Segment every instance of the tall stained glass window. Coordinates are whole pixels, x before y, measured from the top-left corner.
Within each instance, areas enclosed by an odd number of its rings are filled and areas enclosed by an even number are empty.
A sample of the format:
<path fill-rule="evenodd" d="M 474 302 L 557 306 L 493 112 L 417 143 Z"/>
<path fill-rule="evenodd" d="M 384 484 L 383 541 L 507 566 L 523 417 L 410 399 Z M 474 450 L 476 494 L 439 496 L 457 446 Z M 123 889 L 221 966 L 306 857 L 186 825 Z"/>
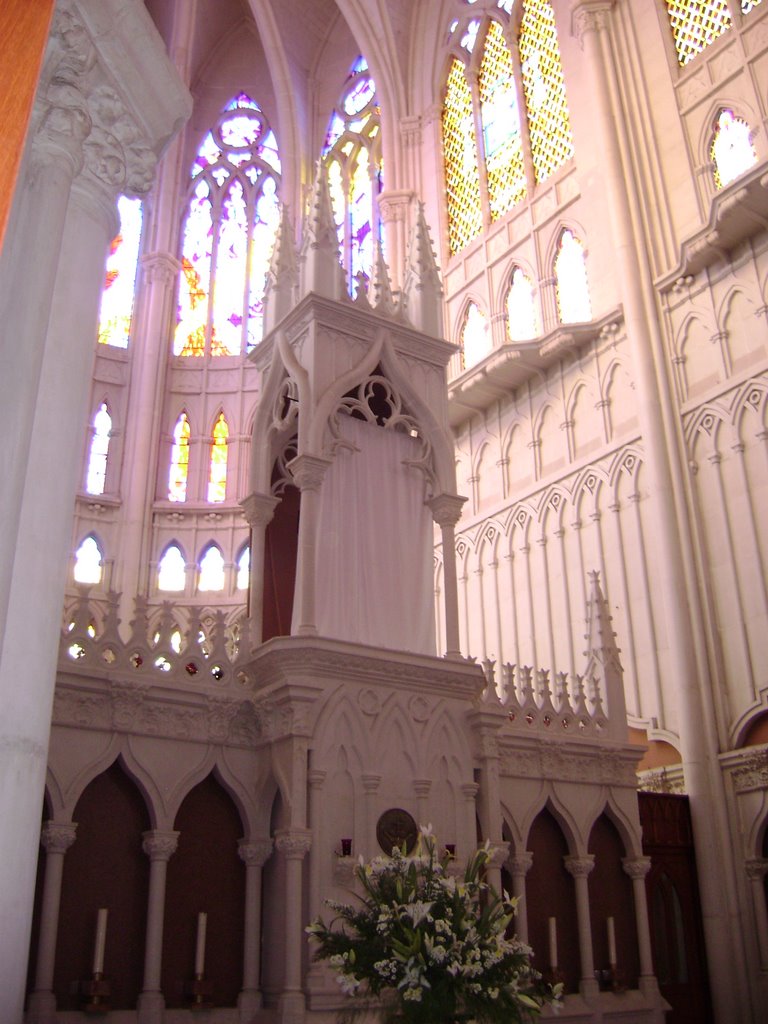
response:
<path fill-rule="evenodd" d="M 756 163 L 757 157 L 752 141 L 752 134 L 749 124 L 741 118 L 735 117 L 732 110 L 725 109 L 720 111 L 715 123 L 715 129 L 711 145 L 710 154 L 714 167 L 714 177 L 716 189 L 724 188 Z"/>
<path fill-rule="evenodd" d="M 203 140 L 193 166 L 187 213 L 183 228 L 177 321 L 173 346 L 175 356 L 237 355 L 250 349 L 261 340 L 263 329 L 263 297 L 271 254 L 279 219 L 278 199 L 280 168 L 276 139 L 263 112 L 251 98 L 241 92 L 227 106 Z"/>
<path fill-rule="evenodd" d="M 346 80 L 339 100 L 330 117 L 323 151 L 328 171 L 328 176 L 343 265 L 346 272 L 348 290 L 354 295 L 357 277 L 361 273 L 370 278 L 372 267 L 374 242 L 381 239 L 380 221 L 377 198 L 383 188 L 381 150 L 380 114 L 375 85 L 364 58 L 360 56 L 355 62 Z"/>
<path fill-rule="evenodd" d="M 104 493 L 105 487 L 108 452 L 112 427 L 112 421 L 107 405 L 104 401 L 100 406 L 94 418 L 92 426 L 92 436 L 89 455 L 86 482 L 86 492 L 93 495 L 100 495 Z"/>
<path fill-rule="evenodd" d="M 573 155 L 573 145 L 553 10 L 548 0 L 517 0 L 521 7 L 519 23 L 515 29 L 510 18 L 513 0 L 503 0 L 481 17 L 472 16 L 473 5 L 463 2 L 460 7 L 468 12 L 452 20 L 449 30 L 449 43 L 453 56 L 448 72 L 442 114 L 443 147 L 450 252 L 456 253 L 481 232 L 484 221 L 495 221 L 528 195 L 535 185 L 546 180 Z M 476 92 L 468 83 L 476 75 Z"/>
<path fill-rule="evenodd" d="M 460 340 L 462 355 L 462 366 L 467 369 L 481 361 L 491 351 L 491 343 L 490 326 L 487 317 L 475 302 L 469 302 L 462 326 Z"/>
<path fill-rule="evenodd" d="M 168 500 L 178 502 L 186 501 L 188 476 L 191 428 L 186 413 L 181 413 L 174 427 L 171 456 L 168 491 Z"/>
<path fill-rule="evenodd" d="M 117 202 L 120 225 L 119 233 L 112 241 L 107 261 L 104 286 L 100 306 L 98 334 L 98 343 L 127 349 L 131 329 L 142 224 L 142 205 L 140 200 L 121 196 Z"/>
<path fill-rule="evenodd" d="M 667 0 L 667 8 L 679 65 L 684 66 L 708 46 L 731 26 L 731 17 L 726 0 Z"/>
<path fill-rule="evenodd" d="M 554 272 L 558 310 L 560 321 L 564 324 L 588 322 L 592 317 L 586 269 L 586 262 L 584 246 L 573 234 L 570 230 L 566 229 L 561 233 L 554 261 Z"/>
<path fill-rule="evenodd" d="M 229 429 L 225 416 L 221 412 L 214 426 L 210 453 L 210 461 L 207 497 L 209 502 L 223 502 L 226 496 L 227 462 Z"/>

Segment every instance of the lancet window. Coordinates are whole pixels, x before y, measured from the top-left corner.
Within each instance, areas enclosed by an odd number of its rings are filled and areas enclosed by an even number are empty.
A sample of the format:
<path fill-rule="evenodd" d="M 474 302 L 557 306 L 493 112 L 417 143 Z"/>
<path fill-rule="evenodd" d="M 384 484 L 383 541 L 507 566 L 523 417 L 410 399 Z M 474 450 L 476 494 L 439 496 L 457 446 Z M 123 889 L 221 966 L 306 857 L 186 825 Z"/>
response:
<path fill-rule="evenodd" d="M 722 109 L 716 118 L 710 153 L 714 168 L 714 181 L 717 189 L 724 188 L 756 163 L 757 157 L 752 141 L 752 132 L 748 123 L 741 118 L 735 116 L 731 109 Z"/>
<path fill-rule="evenodd" d="M 120 196 L 117 205 L 120 223 L 119 234 L 112 240 L 107 261 L 99 314 L 98 343 L 127 349 L 131 330 L 137 270 L 139 256 L 143 214 L 141 200 Z"/>
<path fill-rule="evenodd" d="M 193 165 L 187 212 L 183 230 L 177 316 L 173 353 L 182 356 L 215 356 L 238 355 L 260 342 L 263 331 L 263 300 L 266 278 L 279 218 L 278 199 L 281 169 L 275 136 L 258 104 L 242 92 L 228 104 L 203 140 Z"/>
<path fill-rule="evenodd" d="M 168 500 L 178 502 L 186 501 L 188 478 L 191 428 L 186 413 L 182 412 L 175 425 L 173 433 L 168 490 Z"/>
<path fill-rule="evenodd" d="M 380 114 L 375 85 L 362 55 L 353 64 L 329 122 L 323 151 L 326 165 L 340 248 L 350 294 L 355 294 L 358 274 L 371 275 L 374 244 L 382 239 L 377 198 L 383 188 L 381 148 Z"/>
<path fill-rule="evenodd" d="M 103 570 L 103 554 L 95 538 L 91 534 L 82 541 L 76 552 L 73 575 L 76 582 L 86 584 L 97 584 L 101 582 Z"/>
<path fill-rule="evenodd" d="M 534 295 L 533 283 L 520 267 L 515 267 L 512 272 L 505 302 L 507 315 L 507 331 L 510 341 L 526 341 L 535 338 L 538 333 L 538 325 Z"/>
<path fill-rule="evenodd" d="M 462 368 L 467 369 L 479 362 L 490 352 L 491 344 L 490 326 L 486 315 L 475 302 L 470 302 L 467 307 L 461 330 L 460 339 L 462 358 Z"/>
<path fill-rule="evenodd" d="M 570 230 L 564 229 L 561 233 L 554 261 L 554 271 L 557 305 L 560 322 L 566 324 L 588 322 L 592 317 L 586 269 L 586 256 L 583 244 Z"/>
<path fill-rule="evenodd" d="M 177 544 L 172 544 L 167 547 L 158 563 L 158 589 L 163 591 L 180 592 L 185 589 L 186 577 L 186 565 L 184 555 Z"/>
<path fill-rule="evenodd" d="M 205 550 L 200 560 L 199 571 L 198 590 L 202 592 L 209 591 L 223 591 L 225 584 L 225 572 L 224 559 L 220 550 L 215 544 L 211 544 Z"/>
<path fill-rule="evenodd" d="M 679 65 L 683 67 L 732 27 L 733 22 L 732 9 L 740 11 L 741 15 L 747 15 L 760 4 L 761 0 L 733 0 L 729 3 L 724 0 L 666 0 L 667 11 Z"/>
<path fill-rule="evenodd" d="M 448 35 L 452 58 L 448 71 L 442 114 L 443 152 L 447 199 L 449 248 L 455 254 L 481 232 L 482 226 L 501 217 L 562 166 L 574 153 L 553 10 L 548 0 L 500 0 L 493 17 L 472 17 L 471 4 L 464 0 L 461 15 L 452 21 Z"/>
<path fill-rule="evenodd" d="M 237 559 L 236 566 L 237 570 L 236 583 L 236 587 L 240 590 L 247 589 L 249 585 L 250 567 L 250 549 L 249 545 L 245 545 L 242 549 Z"/>
<path fill-rule="evenodd" d="M 105 492 L 107 463 L 112 425 L 112 421 L 106 402 L 102 402 L 94 417 L 92 425 L 92 437 L 90 447 L 86 480 L 86 492 L 93 495 L 101 495 Z"/>
<path fill-rule="evenodd" d="M 225 416 L 222 411 L 215 424 L 211 444 L 208 486 L 207 497 L 209 502 L 216 503 L 225 501 L 226 494 L 228 445 L 229 429 Z"/>

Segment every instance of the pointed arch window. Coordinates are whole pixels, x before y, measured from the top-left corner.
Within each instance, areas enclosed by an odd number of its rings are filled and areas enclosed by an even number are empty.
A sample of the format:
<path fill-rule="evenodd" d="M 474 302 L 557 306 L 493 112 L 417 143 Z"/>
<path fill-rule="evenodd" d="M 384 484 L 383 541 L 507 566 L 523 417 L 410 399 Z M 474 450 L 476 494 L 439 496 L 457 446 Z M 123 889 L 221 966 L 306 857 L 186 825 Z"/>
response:
<path fill-rule="evenodd" d="M 190 443 L 191 429 L 186 413 L 182 412 L 174 426 L 168 489 L 168 501 L 181 502 L 186 501 L 189 466 Z"/>
<path fill-rule="evenodd" d="M 748 170 L 757 162 L 757 155 L 752 142 L 752 132 L 748 123 L 743 119 L 735 116 L 731 109 L 722 109 L 716 118 L 714 133 L 709 153 L 714 166 L 714 181 L 717 189 L 722 189 Z"/>
<path fill-rule="evenodd" d="M 462 365 L 464 369 L 468 369 L 480 361 L 490 352 L 491 346 L 490 326 L 485 314 L 476 303 L 470 302 L 465 313 L 460 338 L 462 354 Z"/>
<path fill-rule="evenodd" d="M 185 589 L 186 579 L 186 563 L 183 553 L 177 544 L 172 544 L 167 547 L 158 564 L 158 589 L 163 591 L 180 592 Z"/>
<path fill-rule="evenodd" d="M 586 270 L 586 262 L 584 246 L 569 229 L 564 229 L 561 234 L 554 262 L 554 275 L 559 319 L 562 324 L 589 322 L 592 317 Z"/>
<path fill-rule="evenodd" d="M 103 554 L 95 538 L 91 534 L 82 541 L 76 552 L 73 575 L 76 582 L 86 584 L 97 584 L 101 582 L 103 570 Z"/>
<path fill-rule="evenodd" d="M 100 303 L 98 334 L 98 343 L 127 349 L 131 331 L 143 216 L 142 200 L 120 196 L 117 203 L 120 226 L 118 234 L 111 243 L 106 265 L 105 280 Z"/>
<path fill-rule="evenodd" d="M 219 416 L 214 426 L 210 454 L 209 475 L 207 497 L 209 502 L 216 503 L 223 502 L 226 497 L 227 466 L 229 429 L 223 411 Z"/>
<path fill-rule="evenodd" d="M 215 544 L 211 544 L 205 550 L 200 560 L 199 567 L 199 573 L 198 590 L 202 592 L 211 591 L 223 591 L 225 584 L 225 569 L 223 556 L 220 550 Z"/>
<path fill-rule="evenodd" d="M 538 326 L 534 296 L 534 289 L 532 281 L 519 267 L 515 267 L 510 278 L 510 283 L 506 298 L 507 324 L 508 338 L 512 341 L 526 341 L 534 339 L 538 333 Z"/>
<path fill-rule="evenodd" d="M 683 67 L 730 29 L 734 23 L 732 12 L 737 9 L 744 17 L 761 4 L 761 0 L 729 0 L 666 0 L 667 12 L 679 66 Z"/>
<path fill-rule="evenodd" d="M 481 232 L 483 224 L 496 220 L 529 195 L 535 185 L 546 180 L 573 155 L 573 144 L 553 10 L 549 0 L 519 0 L 517 28 L 512 24 L 512 2 L 499 2 L 493 17 L 472 17 L 468 14 L 453 20 L 448 34 L 453 56 L 448 72 L 442 114 L 443 150 L 447 200 L 449 244 L 451 253 L 456 253 Z M 469 83 L 476 76 L 476 86 Z"/>
<path fill-rule="evenodd" d="M 107 463 L 112 425 L 112 421 L 106 402 L 102 402 L 94 417 L 86 480 L 86 492 L 93 495 L 102 495 L 105 491 Z"/>
<path fill-rule="evenodd" d="M 269 262 L 279 221 L 278 199 L 281 169 L 275 136 L 258 104 L 242 92 L 228 104 L 202 142 L 193 166 L 187 213 L 183 229 L 177 319 L 173 348 L 175 356 L 238 355 L 260 342 L 263 331 L 263 299 Z"/>
<path fill-rule="evenodd" d="M 381 240 L 381 226 L 377 199 L 383 188 L 380 109 L 377 101 L 375 84 L 364 58 L 360 55 L 352 66 L 328 125 L 323 153 L 326 165 L 341 255 L 350 294 L 355 294 L 357 277 L 361 273 L 370 278 L 372 270 L 374 243 Z"/>
<path fill-rule="evenodd" d="M 237 574 L 236 583 L 237 589 L 242 590 L 248 589 L 250 576 L 250 546 L 246 544 L 242 549 L 237 560 Z"/>

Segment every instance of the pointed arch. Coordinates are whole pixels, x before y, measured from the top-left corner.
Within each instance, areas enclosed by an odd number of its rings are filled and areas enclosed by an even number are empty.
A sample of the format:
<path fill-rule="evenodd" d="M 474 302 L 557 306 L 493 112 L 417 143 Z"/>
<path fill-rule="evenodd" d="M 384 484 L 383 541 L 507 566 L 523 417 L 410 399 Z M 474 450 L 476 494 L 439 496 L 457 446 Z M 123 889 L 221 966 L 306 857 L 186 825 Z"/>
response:
<path fill-rule="evenodd" d="M 502 304 L 505 311 L 507 327 L 507 335 L 510 342 L 532 341 L 540 333 L 538 312 L 536 307 L 534 277 L 527 272 L 520 263 L 515 263 L 510 270 Z"/>
<path fill-rule="evenodd" d="M 172 436 L 168 491 L 167 497 L 169 501 L 180 502 L 186 501 L 189 470 L 191 427 L 186 411 L 182 411 L 177 419 L 173 429 Z"/>
<path fill-rule="evenodd" d="M 223 591 L 225 587 L 225 563 L 221 549 L 217 543 L 211 541 L 206 545 L 201 554 L 199 561 L 198 592 Z"/>
<path fill-rule="evenodd" d="M 86 478 L 86 492 L 93 495 L 102 495 L 105 491 L 109 448 L 112 434 L 113 422 L 106 397 L 99 406 L 92 421 L 91 430 L 91 442 L 89 450 Z"/>
<path fill-rule="evenodd" d="M 589 322 L 592 318 L 586 263 L 587 252 L 583 242 L 570 227 L 562 227 L 558 235 L 552 265 L 558 313 L 558 318 L 562 324 Z"/>
<path fill-rule="evenodd" d="M 228 451 L 229 437 L 229 426 L 225 415 L 222 409 L 218 415 L 213 426 L 210 447 L 210 455 L 207 494 L 207 500 L 211 503 L 220 503 L 225 501 L 227 488 Z"/>
<path fill-rule="evenodd" d="M 165 548 L 158 562 L 157 569 L 157 586 L 160 591 L 180 592 L 186 590 L 186 559 L 179 544 L 175 541 L 171 541 Z"/>
<path fill-rule="evenodd" d="M 91 533 L 84 538 L 76 550 L 73 570 L 73 574 L 75 582 L 86 584 L 98 584 L 102 582 L 104 558 L 103 551 L 95 535 Z"/>

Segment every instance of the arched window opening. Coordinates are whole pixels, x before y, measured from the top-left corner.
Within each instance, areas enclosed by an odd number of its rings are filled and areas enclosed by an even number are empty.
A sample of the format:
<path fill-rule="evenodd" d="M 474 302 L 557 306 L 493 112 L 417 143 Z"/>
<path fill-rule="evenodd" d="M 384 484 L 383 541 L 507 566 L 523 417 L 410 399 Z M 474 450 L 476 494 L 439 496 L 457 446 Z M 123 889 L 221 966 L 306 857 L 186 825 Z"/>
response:
<path fill-rule="evenodd" d="M 112 241 L 106 265 L 105 281 L 100 304 L 98 342 L 120 348 L 127 348 L 131 330 L 143 215 L 141 200 L 120 196 L 117 203 L 120 223 L 119 233 Z"/>
<path fill-rule="evenodd" d="M 250 547 L 247 545 L 243 547 L 237 561 L 237 574 L 236 583 L 237 589 L 242 590 L 248 589 L 250 577 Z"/>
<path fill-rule="evenodd" d="M 491 218 L 496 219 L 526 195 L 526 181 L 520 119 L 511 53 L 506 43 L 501 25 L 492 20 L 487 33 L 478 78 L 482 125 Z"/>
<path fill-rule="evenodd" d="M 475 303 L 471 302 L 467 308 L 461 332 L 460 341 L 462 352 L 462 358 L 463 368 L 467 369 L 479 362 L 490 352 L 491 346 L 490 328 L 487 317 Z"/>
<path fill-rule="evenodd" d="M 520 268 L 516 266 L 511 276 L 510 284 L 506 299 L 506 306 L 508 321 L 508 336 L 511 341 L 525 341 L 534 339 L 538 333 L 538 327 L 535 304 L 533 283 Z"/>
<path fill-rule="evenodd" d="M 476 137 L 471 93 L 466 77 L 464 63 L 454 58 L 449 71 L 442 114 L 443 153 L 445 172 L 449 241 L 450 253 L 457 253 L 481 232 L 482 218 Z"/>
<path fill-rule="evenodd" d="M 188 476 L 191 428 L 186 413 L 181 413 L 174 427 L 169 478 L 168 495 L 168 501 L 181 502 L 186 501 Z"/>
<path fill-rule="evenodd" d="M 93 495 L 102 495 L 105 489 L 108 452 L 112 425 L 112 421 L 106 402 L 103 402 L 95 415 L 92 426 L 93 430 L 89 456 L 86 483 L 86 492 Z"/>
<path fill-rule="evenodd" d="M 200 559 L 198 590 L 202 592 L 207 591 L 223 591 L 225 584 L 225 572 L 223 555 L 220 550 L 215 544 L 210 544 Z"/>
<path fill-rule="evenodd" d="M 223 411 L 219 416 L 214 427 L 211 448 L 207 501 L 214 503 L 223 502 L 226 496 L 227 466 L 228 444 L 229 430 Z"/>
<path fill-rule="evenodd" d="M 667 9 L 679 65 L 684 66 L 731 27 L 731 17 L 726 0 L 667 0 Z"/>
<path fill-rule="evenodd" d="M 710 150 L 710 156 L 714 165 L 714 181 L 717 189 L 722 189 L 744 173 L 756 163 L 757 157 L 751 138 L 752 134 L 749 124 L 741 118 L 735 117 L 731 109 L 723 109 L 719 113 L 715 122 L 715 128 Z"/>
<path fill-rule="evenodd" d="M 380 111 L 376 96 L 376 89 L 365 59 L 361 56 L 353 64 L 328 125 L 323 153 L 326 164 L 342 260 L 346 273 L 348 292 L 355 295 L 358 275 L 363 273 L 368 280 L 372 271 L 374 242 L 381 239 L 381 227 L 377 199 L 383 188 L 381 152 Z"/>
<path fill-rule="evenodd" d="M 261 340 L 263 329 L 263 299 L 269 263 L 279 220 L 278 196 L 280 177 L 280 164 L 275 137 L 262 110 L 243 92 L 229 103 L 210 132 L 204 138 L 193 166 L 191 192 L 183 233 L 177 317 L 173 353 L 180 356 L 237 355 L 250 349 Z"/>
<path fill-rule="evenodd" d="M 554 262 L 554 271 L 557 303 L 560 322 L 566 324 L 588 322 L 592 317 L 586 270 L 585 250 L 582 243 L 567 229 L 562 232 Z"/>
<path fill-rule="evenodd" d="M 97 584 L 101 582 L 103 571 L 103 554 L 94 536 L 88 536 L 82 542 L 76 552 L 73 576 L 76 582 L 86 584 Z"/>
<path fill-rule="evenodd" d="M 166 549 L 158 564 L 158 589 L 163 591 L 180 592 L 185 589 L 186 581 L 186 565 L 184 557 L 179 547 L 175 544 L 171 544 Z"/>

